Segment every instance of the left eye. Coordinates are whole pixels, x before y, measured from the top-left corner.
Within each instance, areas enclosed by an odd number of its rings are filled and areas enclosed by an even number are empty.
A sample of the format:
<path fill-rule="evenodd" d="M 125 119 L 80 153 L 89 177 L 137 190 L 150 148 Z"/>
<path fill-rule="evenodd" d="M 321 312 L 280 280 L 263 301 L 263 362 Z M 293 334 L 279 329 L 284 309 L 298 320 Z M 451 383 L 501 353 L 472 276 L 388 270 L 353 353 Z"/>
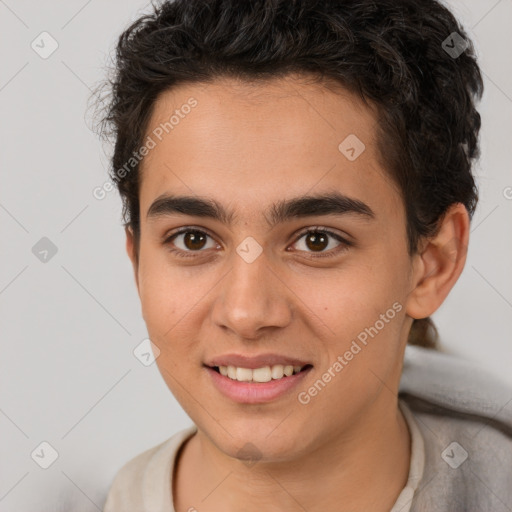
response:
<path fill-rule="evenodd" d="M 302 239 L 304 238 L 303 246 L 304 246 L 308 249 L 316 249 L 307 257 L 332 257 L 343 251 L 348 249 L 352 244 L 339 235 L 329 230 L 319 228 L 309 229 L 301 234 L 295 243 L 296 244 Z M 340 242 L 333 250 L 332 246 L 328 251 L 324 250 L 331 245 L 329 241 L 330 238 Z"/>

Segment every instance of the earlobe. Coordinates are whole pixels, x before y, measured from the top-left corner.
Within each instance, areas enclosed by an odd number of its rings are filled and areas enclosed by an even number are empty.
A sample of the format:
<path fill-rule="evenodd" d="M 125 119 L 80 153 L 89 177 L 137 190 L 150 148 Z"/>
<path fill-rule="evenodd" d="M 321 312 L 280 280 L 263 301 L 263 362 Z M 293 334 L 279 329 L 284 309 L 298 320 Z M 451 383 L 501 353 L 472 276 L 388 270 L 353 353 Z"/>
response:
<path fill-rule="evenodd" d="M 450 207 L 440 222 L 439 228 L 436 234 L 427 240 L 420 254 L 416 255 L 413 284 L 413 288 L 408 297 L 406 309 L 407 314 L 415 319 L 426 318 L 437 310 L 455 284 L 463 270 L 466 261 L 467 249 L 469 241 L 469 216 L 467 210 L 463 204 L 457 203 Z"/>
<path fill-rule="evenodd" d="M 131 261 L 134 273 L 135 280 L 137 288 L 139 291 L 138 272 L 138 253 L 134 236 L 132 228 L 129 226 L 125 226 L 126 240 L 126 251 Z"/>

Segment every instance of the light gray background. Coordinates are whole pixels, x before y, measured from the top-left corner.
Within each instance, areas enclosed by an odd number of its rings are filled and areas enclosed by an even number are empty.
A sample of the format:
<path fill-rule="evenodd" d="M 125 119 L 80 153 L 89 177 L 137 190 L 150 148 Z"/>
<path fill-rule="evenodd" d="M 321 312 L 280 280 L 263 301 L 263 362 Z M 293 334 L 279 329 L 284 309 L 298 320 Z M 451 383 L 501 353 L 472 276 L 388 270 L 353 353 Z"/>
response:
<path fill-rule="evenodd" d="M 2 36 L 0 77 L 1 139 L 0 220 L 2 228 L 0 278 L 1 351 L 0 366 L 0 511 L 35 512 L 55 510 L 100 511 L 113 475 L 128 459 L 191 424 L 167 388 L 155 365 L 145 367 L 132 352 L 147 335 L 129 261 L 125 254 L 120 199 L 113 191 L 102 202 L 92 197 L 93 188 L 105 182 L 108 162 L 101 144 L 92 131 L 86 105 L 92 89 L 104 76 L 104 66 L 120 32 L 146 8 L 142 1 L 56 1 L 0 0 L 0 32 Z M 481 198 L 473 223 L 466 269 L 445 303 L 434 316 L 446 348 L 480 363 L 512 384 L 512 270 L 512 178 L 511 167 L 512 71 L 510 63 L 512 0 L 468 0 L 449 3 L 467 28 L 478 49 L 486 87 L 480 110 L 483 120 L 481 143 L 483 156 L 476 170 Z M 30 46 L 43 30 L 49 32 L 60 46 L 48 59 L 42 59 Z M 30 456 L 43 440 L 51 444 L 60 456 L 47 470 L 41 468 Z M 31 248 L 44 236 L 56 244 L 58 251 L 46 264 L 37 259 Z M 49 449 L 39 450 L 39 461 L 49 456 Z"/>

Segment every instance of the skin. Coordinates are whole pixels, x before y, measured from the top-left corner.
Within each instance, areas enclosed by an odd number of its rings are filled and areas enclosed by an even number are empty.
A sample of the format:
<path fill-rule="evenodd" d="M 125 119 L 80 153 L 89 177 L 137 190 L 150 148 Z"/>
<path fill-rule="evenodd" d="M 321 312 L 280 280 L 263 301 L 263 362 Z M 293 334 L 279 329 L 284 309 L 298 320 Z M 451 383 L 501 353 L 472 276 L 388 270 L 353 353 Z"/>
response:
<path fill-rule="evenodd" d="M 462 204 L 451 205 L 436 236 L 424 242 L 413 258 L 407 252 L 405 213 L 399 190 L 381 166 L 375 140 L 376 119 L 375 112 L 346 90 L 334 91 L 292 75 L 256 85 L 220 78 L 211 84 L 185 84 L 162 94 L 156 102 L 148 128 L 148 134 L 192 96 L 199 104 L 147 155 L 143 163 L 140 191 L 141 234 L 138 249 L 128 227 L 126 246 L 132 264 L 149 336 L 161 352 L 156 363 L 167 385 L 199 430 L 182 448 L 175 469 L 173 490 L 175 511 L 277 511 L 288 510 L 389 511 L 407 481 L 410 459 L 410 434 L 396 401 L 405 347 L 413 318 L 427 317 L 439 307 L 463 270 L 469 230 L 468 213 Z M 213 385 L 203 363 L 210 357 L 228 353 L 253 355 L 272 352 L 301 358 L 314 366 L 298 389 L 265 404 L 238 404 L 225 397 Z M 318 215 L 286 221 L 270 229 L 264 217 L 271 203 L 309 193 L 321 193 L 334 190 L 368 204 L 376 215 L 372 220 L 356 215 Z M 237 215 L 232 225 L 206 218 L 178 214 L 146 218 L 151 203 L 165 193 L 211 197 Z M 298 401 L 297 392 L 307 390 L 346 351 L 359 333 L 372 325 L 397 301 L 403 309 L 305 406 Z M 340 242 L 330 236 L 322 249 L 306 243 L 303 230 L 321 226 L 354 242 L 335 255 Z M 184 225 L 204 230 L 209 236 L 199 250 L 182 235 L 164 244 L 169 235 Z M 337 148 L 348 134 L 356 134 L 367 148 L 355 161 L 349 161 Z M 235 250 L 250 235 L 264 250 L 250 265 Z M 251 466 L 237 452 L 248 442 L 257 448 L 259 460 Z M 170 252 L 171 246 L 195 254 L 189 259 Z M 334 257 L 309 257 L 330 252 Z"/>

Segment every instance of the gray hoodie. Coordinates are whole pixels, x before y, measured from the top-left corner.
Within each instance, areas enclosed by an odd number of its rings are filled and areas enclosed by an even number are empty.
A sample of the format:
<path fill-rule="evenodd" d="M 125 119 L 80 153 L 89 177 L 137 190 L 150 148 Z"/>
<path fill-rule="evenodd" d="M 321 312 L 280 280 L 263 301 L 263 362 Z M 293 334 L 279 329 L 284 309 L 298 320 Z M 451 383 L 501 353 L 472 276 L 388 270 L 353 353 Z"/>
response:
<path fill-rule="evenodd" d="M 417 347 L 407 346 L 399 395 L 406 403 L 412 412 L 424 439 L 425 451 L 425 464 L 422 478 L 412 500 L 411 512 L 512 512 L 512 387 L 496 379 L 476 364 L 448 354 Z"/>

